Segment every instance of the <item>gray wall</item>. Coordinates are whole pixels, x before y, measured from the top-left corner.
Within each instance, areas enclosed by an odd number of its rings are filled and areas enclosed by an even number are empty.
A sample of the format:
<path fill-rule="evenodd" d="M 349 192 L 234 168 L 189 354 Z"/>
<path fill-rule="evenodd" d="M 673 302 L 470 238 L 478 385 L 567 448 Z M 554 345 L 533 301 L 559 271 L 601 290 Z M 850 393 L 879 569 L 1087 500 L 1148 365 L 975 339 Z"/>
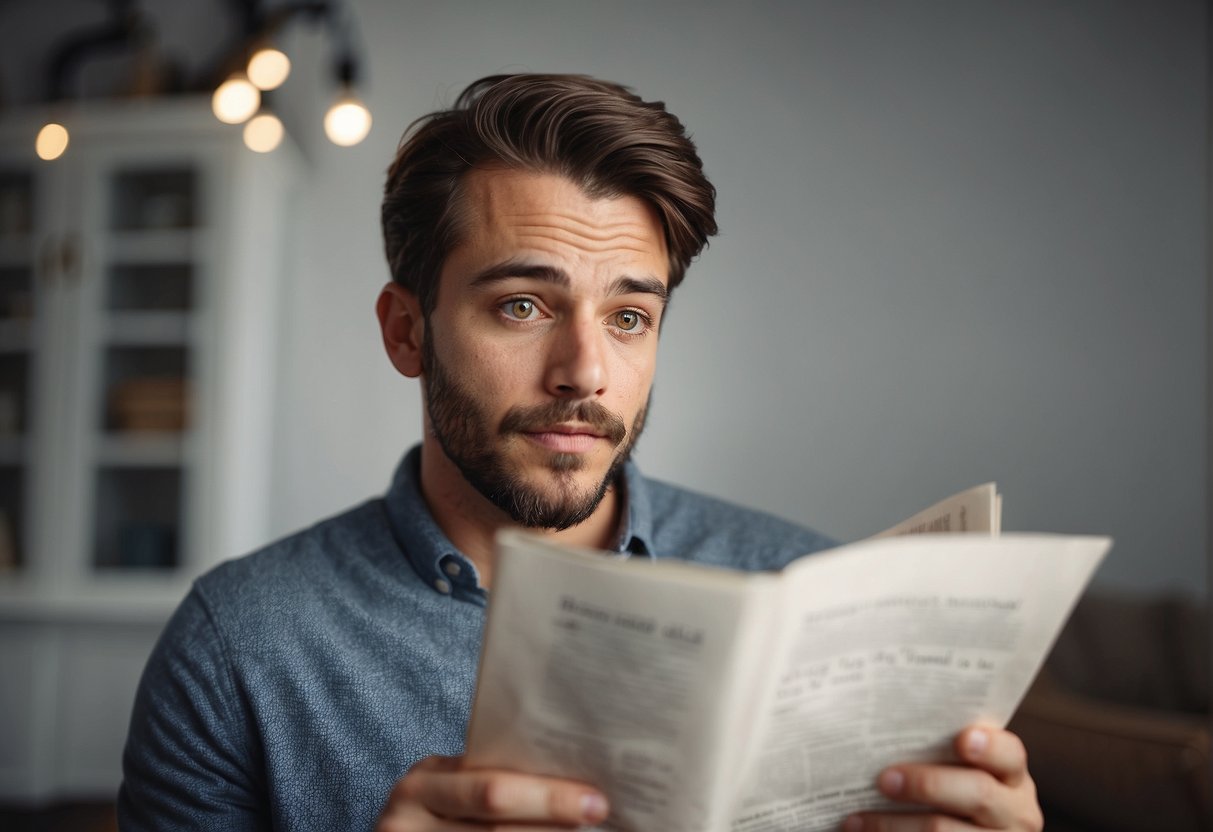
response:
<path fill-rule="evenodd" d="M 416 384 L 395 375 L 382 355 L 371 309 L 385 274 L 377 227 L 377 203 L 385 167 L 404 126 L 483 74 L 512 70 L 581 71 L 618 80 L 665 102 L 691 127 L 719 193 L 722 232 L 675 295 L 663 345 L 652 419 L 638 456 L 647 472 L 802 521 L 840 538 L 862 537 L 950 491 L 993 478 L 1003 486 L 1007 529 L 1111 533 L 1118 543 L 1098 579 L 1107 586 L 1202 591 L 1205 579 L 1207 420 L 1206 4 L 1198 2 L 764 2 L 760 3 L 410 2 L 355 0 L 353 6 L 370 62 L 366 96 L 376 122 L 368 141 L 349 151 L 327 145 L 318 125 L 326 103 L 327 45 L 314 31 L 290 37 L 298 69 L 278 100 L 313 166 L 298 209 L 292 279 L 284 301 L 273 526 L 282 533 L 383 489 L 399 454 L 420 435 Z M 20 87 L 27 76 L 4 24 L 19 15 L 12 5 L 0 10 L 5 77 Z M 150 1 L 170 29 L 186 14 Z"/>

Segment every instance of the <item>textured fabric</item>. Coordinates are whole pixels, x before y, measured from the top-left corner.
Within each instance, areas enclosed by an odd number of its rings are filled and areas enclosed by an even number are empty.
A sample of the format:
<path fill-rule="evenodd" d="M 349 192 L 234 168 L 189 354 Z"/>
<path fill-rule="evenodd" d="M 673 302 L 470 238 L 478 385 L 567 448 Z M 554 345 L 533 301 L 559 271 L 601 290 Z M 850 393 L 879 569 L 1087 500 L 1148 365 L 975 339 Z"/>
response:
<path fill-rule="evenodd" d="M 419 758 L 461 753 L 473 694 L 486 600 L 473 565 L 454 548 L 432 519 L 418 489 L 419 449 L 412 450 L 399 467 L 389 493 L 244 558 L 225 563 L 197 581 L 168 624 L 148 663 L 138 692 L 124 758 L 124 780 L 119 799 L 119 823 L 122 830 L 206 829 L 370 830 L 392 786 Z M 627 508 L 617 547 L 623 556 L 673 557 L 752 570 L 779 568 L 797 556 L 832 545 L 829 539 L 781 520 L 643 478 L 631 465 L 622 478 Z"/>

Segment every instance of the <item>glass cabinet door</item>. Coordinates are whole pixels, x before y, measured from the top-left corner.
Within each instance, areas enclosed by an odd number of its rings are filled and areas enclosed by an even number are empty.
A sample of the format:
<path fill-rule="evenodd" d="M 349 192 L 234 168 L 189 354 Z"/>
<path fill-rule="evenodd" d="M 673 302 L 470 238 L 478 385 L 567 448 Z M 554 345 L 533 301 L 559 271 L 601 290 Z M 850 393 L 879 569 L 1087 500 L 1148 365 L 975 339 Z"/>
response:
<path fill-rule="evenodd" d="M 0 573 L 15 572 L 27 565 L 28 530 L 30 523 L 29 493 L 31 488 L 28 466 L 32 455 L 28 438 L 33 422 L 34 331 L 39 304 L 36 299 L 36 262 L 34 241 L 35 183 L 32 171 L 26 167 L 6 165 L 0 160 Z"/>
<path fill-rule="evenodd" d="M 87 608 L 115 615 L 128 608 L 170 610 L 196 576 L 226 555 L 248 550 L 265 539 L 271 450 L 277 297 L 283 275 L 288 196 L 301 170 L 292 154 L 250 155 L 233 131 L 216 122 L 205 99 L 176 102 L 133 102 L 85 108 L 77 115 L 70 152 L 50 164 L 35 158 L 28 140 L 42 117 L 0 122 L 0 609 Z"/>
<path fill-rule="evenodd" d="M 101 290 L 92 295 L 99 337 L 92 358 L 99 362 L 91 433 L 94 438 L 91 567 L 96 570 L 174 570 L 182 565 L 188 517 L 184 510 L 191 469 L 192 392 L 196 365 L 195 335 L 199 271 L 195 262 L 196 236 L 201 221 L 199 173 L 191 164 L 143 162 L 137 165 L 118 164 L 106 174 L 102 185 L 105 204 L 94 266 Z"/>

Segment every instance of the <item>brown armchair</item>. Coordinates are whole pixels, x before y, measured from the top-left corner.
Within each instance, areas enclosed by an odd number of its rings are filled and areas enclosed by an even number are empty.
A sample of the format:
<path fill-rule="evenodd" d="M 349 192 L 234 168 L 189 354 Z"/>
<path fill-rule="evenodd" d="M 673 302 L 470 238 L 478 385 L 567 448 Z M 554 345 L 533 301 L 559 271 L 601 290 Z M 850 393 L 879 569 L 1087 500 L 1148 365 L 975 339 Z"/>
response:
<path fill-rule="evenodd" d="M 1182 598 L 1140 598 L 1094 594 L 1082 599 L 1010 727 L 1024 740 L 1050 832 L 1160 832 L 1210 830 L 1210 759 L 1209 636 L 1207 607 Z"/>

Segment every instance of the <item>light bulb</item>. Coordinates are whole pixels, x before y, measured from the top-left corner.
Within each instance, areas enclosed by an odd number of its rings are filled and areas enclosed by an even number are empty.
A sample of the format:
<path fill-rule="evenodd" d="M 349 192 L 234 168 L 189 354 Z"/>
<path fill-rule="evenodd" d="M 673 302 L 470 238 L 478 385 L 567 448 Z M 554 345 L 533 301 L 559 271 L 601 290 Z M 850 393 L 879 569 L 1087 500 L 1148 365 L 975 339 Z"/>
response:
<path fill-rule="evenodd" d="M 244 127 L 243 136 L 244 143 L 249 149 L 259 153 L 267 153 L 272 151 L 281 143 L 284 133 L 284 129 L 280 120 L 271 113 L 260 113 L 251 119 Z"/>
<path fill-rule="evenodd" d="M 213 112 L 220 121 L 230 124 L 237 124 L 245 121 L 256 112 L 260 105 L 260 92 L 247 78 L 243 73 L 234 73 L 216 89 L 212 99 Z"/>
<path fill-rule="evenodd" d="M 69 134 L 66 128 L 60 124 L 51 122 L 44 125 L 36 136 L 35 149 L 39 158 L 49 161 L 59 158 L 67 149 L 69 142 Z"/>
<path fill-rule="evenodd" d="M 348 94 L 338 100 L 327 112 L 324 119 L 324 126 L 327 137 L 335 144 L 345 147 L 356 145 L 366 137 L 370 130 L 372 121 L 370 111 L 356 98 Z"/>
<path fill-rule="evenodd" d="M 272 90 L 282 85 L 289 75 L 291 68 L 291 62 L 286 54 L 274 47 L 267 47 L 259 50 L 250 58 L 247 68 L 247 75 L 252 84 L 261 90 Z"/>

